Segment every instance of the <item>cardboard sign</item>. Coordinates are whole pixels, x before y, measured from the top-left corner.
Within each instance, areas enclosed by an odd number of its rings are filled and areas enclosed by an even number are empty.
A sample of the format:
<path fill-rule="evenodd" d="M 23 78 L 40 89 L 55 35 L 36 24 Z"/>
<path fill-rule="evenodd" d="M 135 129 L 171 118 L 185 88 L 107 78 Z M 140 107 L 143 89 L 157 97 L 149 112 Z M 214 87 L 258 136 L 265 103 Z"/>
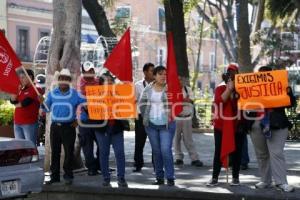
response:
<path fill-rule="evenodd" d="M 136 105 L 134 85 L 132 84 L 117 84 L 113 85 L 86 86 L 86 95 L 87 99 L 88 111 L 90 119 L 95 120 L 121 119 L 136 118 Z"/>
<path fill-rule="evenodd" d="M 235 88 L 239 96 L 238 104 L 238 108 L 242 110 L 254 110 L 266 108 L 274 108 L 279 107 L 286 106 L 290 105 L 290 99 L 287 94 L 288 80 L 288 72 L 285 70 L 278 70 L 276 71 L 272 71 L 253 73 L 239 74 L 235 76 Z"/>

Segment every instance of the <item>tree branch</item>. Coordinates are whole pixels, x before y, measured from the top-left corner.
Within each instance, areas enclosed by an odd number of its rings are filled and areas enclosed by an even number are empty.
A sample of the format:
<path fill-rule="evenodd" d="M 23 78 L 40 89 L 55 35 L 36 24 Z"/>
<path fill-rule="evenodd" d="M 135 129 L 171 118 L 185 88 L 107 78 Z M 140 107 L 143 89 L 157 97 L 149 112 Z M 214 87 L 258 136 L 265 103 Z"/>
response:
<path fill-rule="evenodd" d="M 97 0 L 82 0 L 83 6 L 85 8 L 94 24 L 99 35 L 101 35 L 105 37 L 116 37 L 116 36 L 111 29 L 105 12 L 103 8 L 98 2 Z"/>
<path fill-rule="evenodd" d="M 217 31 L 219 36 L 219 40 L 221 44 L 221 46 L 224 52 L 228 59 L 228 60 L 236 62 L 236 60 L 232 53 L 230 51 L 227 45 L 225 38 L 220 29 L 210 18 L 198 4 L 196 7 L 196 8 L 199 15 L 202 16 L 205 21 L 214 27 Z"/>
<path fill-rule="evenodd" d="M 255 19 L 254 24 L 252 31 L 252 34 L 256 32 L 260 29 L 262 21 L 263 21 L 264 17 L 265 4 L 265 0 L 259 0 L 258 3 L 258 8 Z"/>

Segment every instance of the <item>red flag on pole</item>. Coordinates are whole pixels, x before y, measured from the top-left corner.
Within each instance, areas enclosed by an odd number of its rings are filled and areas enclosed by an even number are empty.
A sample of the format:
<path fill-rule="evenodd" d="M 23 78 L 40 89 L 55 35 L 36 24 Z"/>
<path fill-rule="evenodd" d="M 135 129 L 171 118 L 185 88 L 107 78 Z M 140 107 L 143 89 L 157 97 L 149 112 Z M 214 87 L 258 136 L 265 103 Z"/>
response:
<path fill-rule="evenodd" d="M 176 56 L 175 55 L 173 39 L 173 35 L 170 31 L 167 36 L 167 46 L 168 44 L 167 50 L 168 54 L 167 55 L 167 86 L 168 84 L 167 90 L 169 103 L 171 106 L 171 114 L 172 112 L 171 118 L 174 119 L 174 117 L 179 115 L 182 112 L 183 108 L 182 104 L 183 102 L 182 87 L 179 81 L 177 70 Z"/>
<path fill-rule="evenodd" d="M 223 104 L 224 108 L 224 114 L 223 112 L 224 117 L 223 124 L 222 136 L 221 151 L 221 161 L 224 168 L 228 168 L 229 162 L 229 155 L 233 152 L 235 151 L 235 120 L 231 118 L 233 118 L 233 111 L 230 103 L 226 103 L 228 104 Z"/>
<path fill-rule="evenodd" d="M 17 56 L 2 32 L 0 32 L 0 90 L 1 90 L 8 93 L 16 94 L 18 93 L 18 89 L 20 82 L 18 77 L 16 73 L 16 69 L 21 66 L 21 63 Z"/>
<path fill-rule="evenodd" d="M 128 81 L 132 82 L 132 57 L 131 53 L 130 34 L 130 28 L 128 28 L 126 32 L 124 34 L 107 59 L 104 64 L 104 66 L 120 80 L 123 81 Z"/>

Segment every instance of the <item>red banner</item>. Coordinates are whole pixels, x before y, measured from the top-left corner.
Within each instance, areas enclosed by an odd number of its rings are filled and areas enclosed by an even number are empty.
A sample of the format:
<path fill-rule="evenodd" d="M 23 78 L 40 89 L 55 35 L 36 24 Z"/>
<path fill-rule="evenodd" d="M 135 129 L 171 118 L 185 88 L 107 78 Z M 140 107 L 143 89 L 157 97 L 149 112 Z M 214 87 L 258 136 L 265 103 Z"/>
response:
<path fill-rule="evenodd" d="M 130 28 L 128 28 L 126 32 L 124 34 L 107 59 L 104 64 L 105 67 L 120 80 L 123 81 L 127 81 L 132 82 L 132 57 L 131 53 L 130 34 Z"/>
<path fill-rule="evenodd" d="M 18 93 L 18 89 L 20 82 L 18 77 L 16 73 L 16 69 L 21 66 L 21 63 L 14 51 L 5 37 L 1 31 L 0 34 L 0 90 L 9 93 L 16 94 Z"/>
<path fill-rule="evenodd" d="M 172 112 L 171 118 L 174 119 L 174 117 L 179 115 L 182 112 L 183 108 L 182 103 L 183 105 L 182 87 L 179 81 L 177 70 L 177 66 L 175 52 L 173 35 L 170 31 L 167 36 L 167 44 L 168 48 L 167 61 L 167 86 L 168 99 L 172 109 L 171 114 Z"/>

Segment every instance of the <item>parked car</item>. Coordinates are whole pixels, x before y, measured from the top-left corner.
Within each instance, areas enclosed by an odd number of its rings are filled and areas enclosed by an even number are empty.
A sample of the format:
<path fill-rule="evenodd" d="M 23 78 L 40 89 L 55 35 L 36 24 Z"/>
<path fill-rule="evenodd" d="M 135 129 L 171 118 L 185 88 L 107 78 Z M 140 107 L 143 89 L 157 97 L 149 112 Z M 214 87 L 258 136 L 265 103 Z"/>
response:
<path fill-rule="evenodd" d="M 39 155 L 36 147 L 31 141 L 19 139 L 0 137 L 0 184 L 1 188 L 0 199 L 17 197 L 21 196 L 25 196 L 30 193 L 34 193 L 41 192 L 44 178 L 44 174 L 43 169 L 38 166 Z"/>

